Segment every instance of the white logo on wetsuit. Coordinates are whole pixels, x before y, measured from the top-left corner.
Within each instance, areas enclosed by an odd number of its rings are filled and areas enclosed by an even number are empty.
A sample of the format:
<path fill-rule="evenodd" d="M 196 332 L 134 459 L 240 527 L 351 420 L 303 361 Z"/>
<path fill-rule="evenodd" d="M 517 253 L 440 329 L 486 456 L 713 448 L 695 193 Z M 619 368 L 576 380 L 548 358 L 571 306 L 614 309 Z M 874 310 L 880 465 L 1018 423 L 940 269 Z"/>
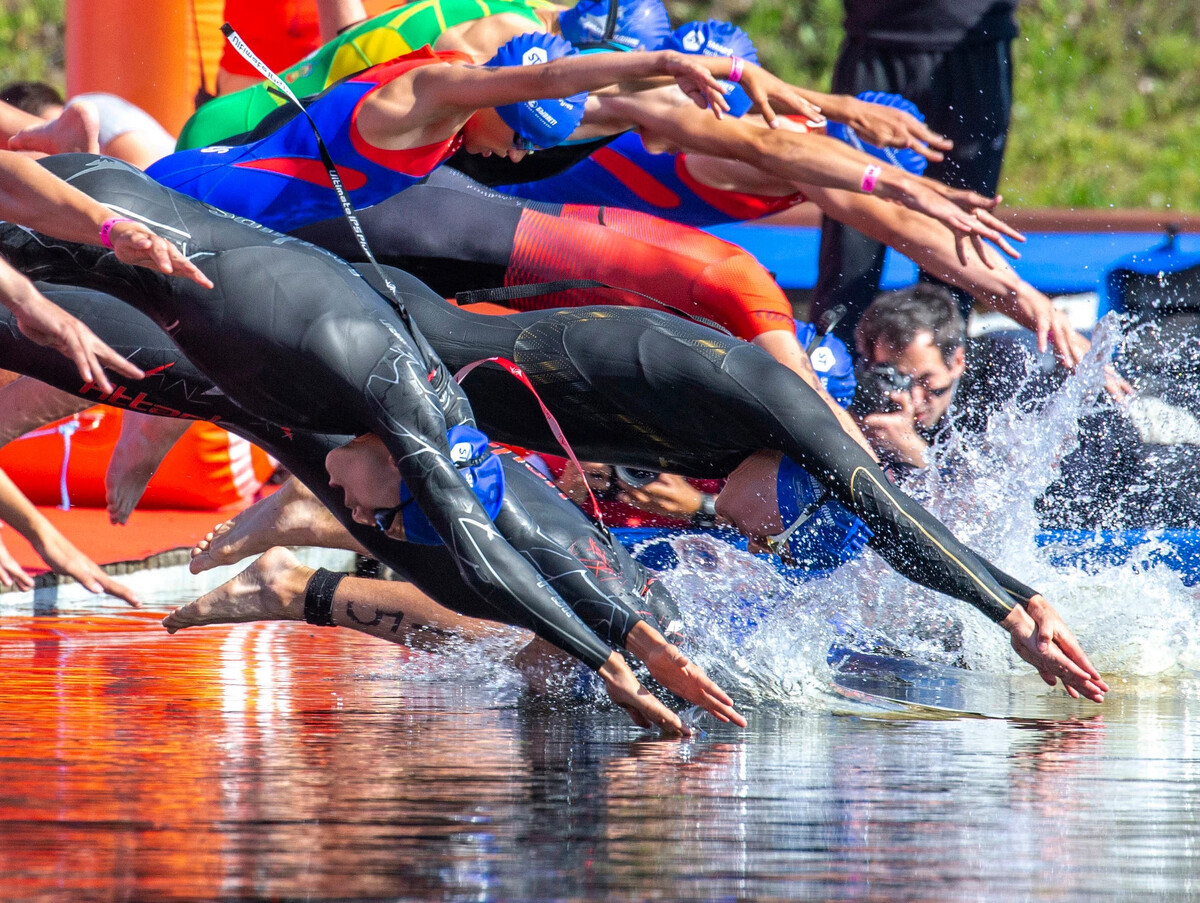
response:
<path fill-rule="evenodd" d="M 815 370 L 822 372 L 830 370 L 835 365 L 836 361 L 835 355 L 829 348 L 823 347 L 819 347 L 811 354 L 811 361 Z"/>

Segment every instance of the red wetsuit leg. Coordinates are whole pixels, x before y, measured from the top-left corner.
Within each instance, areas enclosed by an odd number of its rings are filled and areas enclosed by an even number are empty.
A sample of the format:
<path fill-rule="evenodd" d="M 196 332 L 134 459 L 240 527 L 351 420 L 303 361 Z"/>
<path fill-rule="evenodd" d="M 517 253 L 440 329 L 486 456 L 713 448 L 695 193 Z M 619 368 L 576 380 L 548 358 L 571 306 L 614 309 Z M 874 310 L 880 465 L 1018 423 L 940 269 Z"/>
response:
<path fill-rule="evenodd" d="M 559 216 L 526 209 L 519 222 L 505 280 L 507 285 L 567 278 L 590 278 L 648 294 L 688 314 L 718 323 L 735 335 L 748 341 L 767 331 L 793 328 L 792 307 L 778 285 L 753 257 L 736 246 L 691 227 L 671 223 L 646 214 L 612 208 L 601 208 L 567 205 Z M 632 294 L 582 290 L 523 301 L 525 308 L 619 303 L 654 308 L 653 304 Z"/>

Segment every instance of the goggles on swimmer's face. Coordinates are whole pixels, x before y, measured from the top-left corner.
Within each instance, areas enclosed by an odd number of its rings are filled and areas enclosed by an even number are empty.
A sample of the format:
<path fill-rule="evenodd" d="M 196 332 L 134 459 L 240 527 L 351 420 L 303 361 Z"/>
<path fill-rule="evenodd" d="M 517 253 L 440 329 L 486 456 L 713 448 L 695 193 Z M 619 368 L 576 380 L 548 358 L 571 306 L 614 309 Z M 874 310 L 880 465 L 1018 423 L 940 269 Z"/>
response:
<path fill-rule="evenodd" d="M 514 130 L 512 142 L 512 147 L 516 150 L 532 153 L 539 149 L 537 145 L 530 139 L 522 135 L 518 132 Z"/>

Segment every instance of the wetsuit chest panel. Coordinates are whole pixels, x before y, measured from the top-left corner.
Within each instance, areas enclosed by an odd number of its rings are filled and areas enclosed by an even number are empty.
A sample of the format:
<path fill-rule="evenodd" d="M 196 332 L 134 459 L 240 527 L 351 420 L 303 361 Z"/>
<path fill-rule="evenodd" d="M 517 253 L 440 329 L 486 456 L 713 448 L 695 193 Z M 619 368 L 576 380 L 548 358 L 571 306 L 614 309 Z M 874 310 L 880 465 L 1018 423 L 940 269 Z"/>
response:
<path fill-rule="evenodd" d="M 535 182 L 501 186 L 499 191 L 540 202 L 619 207 L 656 215 L 669 220 L 699 227 L 757 218 L 792 206 L 804 200 L 801 194 L 779 197 L 756 195 L 713 188 L 698 181 L 687 172 L 685 154 L 650 153 L 637 133 L 625 133 L 564 173 Z"/>
<path fill-rule="evenodd" d="M 342 209 L 322 164 L 314 133 L 305 117 L 296 115 L 269 135 L 245 145 L 233 147 L 211 147 L 177 153 L 156 163 L 147 172 L 161 184 L 281 231 L 339 215 Z M 457 135 L 435 145 L 390 152 L 367 144 L 358 133 L 356 118 L 363 101 L 372 91 L 420 66 L 462 59 L 461 54 L 435 54 L 426 48 L 342 82 L 309 105 L 309 111 L 329 149 L 355 207 L 368 207 L 409 187 L 452 154 L 462 140 Z"/>

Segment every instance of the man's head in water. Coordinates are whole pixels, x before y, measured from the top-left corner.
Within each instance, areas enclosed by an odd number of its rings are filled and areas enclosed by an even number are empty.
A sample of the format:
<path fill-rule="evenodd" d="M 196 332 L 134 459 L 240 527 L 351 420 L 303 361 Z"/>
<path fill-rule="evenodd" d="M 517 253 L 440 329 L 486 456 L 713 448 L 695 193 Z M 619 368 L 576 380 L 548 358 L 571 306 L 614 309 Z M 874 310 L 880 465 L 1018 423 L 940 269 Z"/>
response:
<path fill-rule="evenodd" d="M 464 148 L 469 153 L 504 156 L 516 162 L 535 149 L 553 147 L 566 140 L 582 121 L 587 93 L 580 93 L 567 97 L 532 100 L 479 111 L 468 120 L 462 131 Z M 540 65 L 575 53 L 574 47 L 558 36 L 534 32 L 516 36 L 501 47 L 487 65 L 493 67 Z"/>

